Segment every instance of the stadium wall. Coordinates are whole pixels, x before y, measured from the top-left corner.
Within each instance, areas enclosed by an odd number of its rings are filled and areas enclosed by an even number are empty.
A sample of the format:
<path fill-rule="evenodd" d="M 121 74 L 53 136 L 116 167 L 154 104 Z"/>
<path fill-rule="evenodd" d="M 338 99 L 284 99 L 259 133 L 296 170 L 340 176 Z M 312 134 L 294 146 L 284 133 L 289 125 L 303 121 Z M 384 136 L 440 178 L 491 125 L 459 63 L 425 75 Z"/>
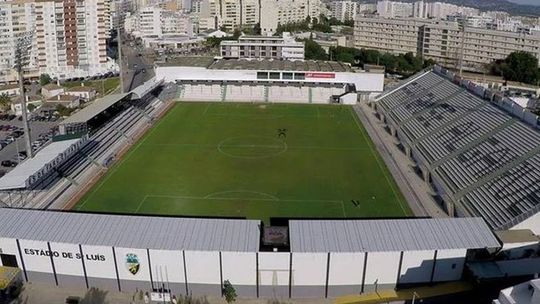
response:
<path fill-rule="evenodd" d="M 156 79 L 162 79 L 166 82 L 185 81 L 239 81 L 281 83 L 285 82 L 290 83 L 350 83 L 355 84 L 357 91 L 364 92 L 382 92 L 384 88 L 384 73 L 357 72 L 329 72 L 307 71 L 291 71 L 257 70 L 232 70 L 210 69 L 203 67 L 192 67 L 172 66 L 162 67 L 158 66 L 156 69 Z M 262 72 L 275 73 L 279 73 L 279 78 L 275 79 L 264 79 L 258 78 L 257 74 Z M 303 79 L 283 79 L 283 73 L 300 73 L 304 75 Z"/>
<path fill-rule="evenodd" d="M 107 290 L 131 292 L 137 289 L 148 291 L 163 286 L 170 289 L 173 294 L 220 295 L 223 281 L 228 279 L 242 297 L 282 298 L 303 298 L 310 297 L 321 298 L 393 288 L 398 284 L 415 284 L 459 280 L 462 275 L 467 249 L 377 252 L 239 252 L 163 250 L 140 248 L 127 248 L 61 243 L 5 238 L 0 238 L 1 264 L 13 257 L 17 262 L 17 266 L 23 269 L 24 276 L 27 281 L 45 283 L 51 286 L 62 286 L 80 288 L 96 287 Z"/>

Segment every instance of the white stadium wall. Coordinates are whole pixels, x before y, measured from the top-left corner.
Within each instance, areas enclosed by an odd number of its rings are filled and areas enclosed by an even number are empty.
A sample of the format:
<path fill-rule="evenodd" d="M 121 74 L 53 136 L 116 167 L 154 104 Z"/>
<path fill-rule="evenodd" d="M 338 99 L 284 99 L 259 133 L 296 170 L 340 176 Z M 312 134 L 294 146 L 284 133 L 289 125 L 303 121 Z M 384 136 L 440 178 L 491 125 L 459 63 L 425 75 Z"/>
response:
<path fill-rule="evenodd" d="M 46 283 L 52 286 L 63 286 L 81 288 L 96 287 L 107 290 L 131 292 L 136 289 L 149 290 L 162 287 L 169 288 L 173 294 L 220 295 L 223 281 L 230 280 L 240 296 L 249 297 L 278 298 L 329 297 L 373 291 L 376 285 L 379 290 L 393 288 L 398 284 L 403 285 L 458 280 L 462 277 L 467 249 L 382 252 L 316 252 L 238 252 L 163 250 L 84 245 L 0 238 L 0 251 L 3 257 L 8 256 L 23 270 L 24 278 L 29 281 Z"/>
<path fill-rule="evenodd" d="M 328 287 L 328 297 L 337 296 L 345 294 L 359 294 L 362 290 L 365 259 L 366 258 L 365 253 L 330 253 L 330 260 L 329 274 Z"/>
<path fill-rule="evenodd" d="M 540 235 L 540 212 L 539 212 L 521 222 L 510 229 L 527 229 L 531 230 L 534 234 L 539 235 Z"/>

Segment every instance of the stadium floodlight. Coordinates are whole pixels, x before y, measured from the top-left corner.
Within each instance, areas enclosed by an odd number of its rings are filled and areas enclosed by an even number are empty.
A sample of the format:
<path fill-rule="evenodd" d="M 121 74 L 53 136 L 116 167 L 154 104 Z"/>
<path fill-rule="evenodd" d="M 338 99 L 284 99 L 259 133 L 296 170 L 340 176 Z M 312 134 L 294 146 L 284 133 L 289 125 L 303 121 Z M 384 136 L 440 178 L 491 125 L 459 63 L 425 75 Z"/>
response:
<path fill-rule="evenodd" d="M 14 69 L 18 72 L 20 93 L 20 98 L 22 115 L 23 129 L 25 133 L 24 135 L 27 154 L 29 158 L 33 158 L 33 153 L 31 143 L 30 129 L 27 117 L 26 95 L 24 87 L 24 77 L 23 72 L 25 67 L 29 64 L 30 58 L 30 51 L 32 46 L 33 36 L 33 32 L 27 32 L 22 35 L 16 38 L 15 39 L 14 50 L 15 54 L 14 59 Z"/>

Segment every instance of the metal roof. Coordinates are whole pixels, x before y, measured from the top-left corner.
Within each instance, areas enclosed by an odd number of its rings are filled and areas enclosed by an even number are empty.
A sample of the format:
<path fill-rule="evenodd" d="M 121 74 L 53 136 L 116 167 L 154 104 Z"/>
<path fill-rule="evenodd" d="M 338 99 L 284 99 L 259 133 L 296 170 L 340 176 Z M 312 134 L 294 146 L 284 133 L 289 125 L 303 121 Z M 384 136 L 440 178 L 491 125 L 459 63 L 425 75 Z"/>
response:
<path fill-rule="evenodd" d="M 84 108 L 77 112 L 72 115 L 63 121 L 62 120 L 61 124 L 85 123 L 97 115 L 104 111 L 118 102 L 127 96 L 132 93 L 124 93 L 120 94 L 111 94 L 104 97 L 96 100 Z"/>
<path fill-rule="evenodd" d="M 255 252 L 259 250 L 260 220 L 207 219 L 128 215 L 99 214 L 21 209 L 0 208 L 0 237 L 9 238 L 102 246 L 172 250 L 228 251 L 245 252 Z"/>
<path fill-rule="evenodd" d="M 72 145 L 81 140 L 77 138 L 69 140 L 54 142 L 46 146 L 33 157 L 22 162 L 16 167 L 1 178 L 0 179 L 0 190 L 21 189 L 27 186 L 27 180 L 33 175 L 44 167 L 65 151 Z"/>
<path fill-rule="evenodd" d="M 488 248 L 498 248 L 500 244 L 482 218 L 438 218 L 436 219 L 396 219 L 374 220 L 295 220 L 289 221 L 289 228 L 291 252 L 380 252 L 426 250 L 461 249 Z"/>
<path fill-rule="evenodd" d="M 415 160 L 429 171 L 441 193 L 446 195 L 448 200 L 454 203 L 459 214 L 483 217 L 493 229 L 507 229 L 540 211 L 540 133 L 488 100 L 482 99 L 463 87 L 457 85 L 443 75 L 434 71 L 420 73 L 399 87 L 381 95 L 377 102 L 378 111 L 383 113 L 388 124 L 396 129 L 398 138 L 405 145 L 410 147 Z"/>
<path fill-rule="evenodd" d="M 353 72 L 350 66 L 339 62 L 331 61 L 298 60 L 283 60 L 263 59 L 259 60 L 245 59 L 221 59 L 215 61 L 208 67 L 209 69 L 228 70 L 258 70 L 281 71 L 301 71 L 324 72 Z"/>
<path fill-rule="evenodd" d="M 132 99 L 138 98 L 139 99 L 143 97 L 150 92 L 155 89 L 164 82 L 164 79 L 157 79 L 154 75 L 154 77 L 140 85 L 131 91 L 132 95 Z"/>

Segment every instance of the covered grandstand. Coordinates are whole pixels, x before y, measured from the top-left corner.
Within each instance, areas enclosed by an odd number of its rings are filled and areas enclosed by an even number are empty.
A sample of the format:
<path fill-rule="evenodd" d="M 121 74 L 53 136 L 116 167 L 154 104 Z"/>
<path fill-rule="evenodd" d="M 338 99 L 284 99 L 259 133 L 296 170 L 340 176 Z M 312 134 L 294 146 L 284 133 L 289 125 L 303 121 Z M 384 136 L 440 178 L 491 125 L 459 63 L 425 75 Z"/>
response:
<path fill-rule="evenodd" d="M 158 78 L 176 85 L 176 99 L 183 101 L 230 101 L 253 102 L 335 103 L 356 103 L 357 99 L 368 98 L 382 92 L 384 83 L 384 73 L 378 72 L 354 71 L 349 65 L 337 62 L 325 61 L 252 60 L 241 59 L 232 60 L 184 57 L 157 64 L 156 73 Z"/>
<path fill-rule="evenodd" d="M 418 74 L 397 88 L 382 95 L 375 101 L 376 110 L 390 132 L 398 138 L 403 149 L 416 163 L 422 172 L 425 180 L 434 186 L 435 190 L 442 199 L 449 214 L 459 216 L 482 216 L 493 229 L 506 229 L 514 227 L 527 228 L 540 234 L 540 132 L 530 125 L 497 106 L 494 95 L 489 92 L 476 88 L 474 93 L 462 86 L 456 84 L 439 69 Z"/>

